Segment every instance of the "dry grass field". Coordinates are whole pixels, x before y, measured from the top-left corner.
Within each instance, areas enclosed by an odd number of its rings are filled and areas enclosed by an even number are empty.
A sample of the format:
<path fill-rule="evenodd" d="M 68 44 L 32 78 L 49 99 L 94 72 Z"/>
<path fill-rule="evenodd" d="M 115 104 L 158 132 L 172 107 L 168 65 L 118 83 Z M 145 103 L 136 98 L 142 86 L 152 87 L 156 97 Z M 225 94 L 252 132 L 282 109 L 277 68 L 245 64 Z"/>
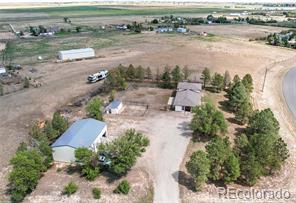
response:
<path fill-rule="evenodd" d="M 282 76 L 288 68 L 296 65 L 295 60 L 287 60 L 296 57 L 296 52 L 288 49 L 273 47 L 248 39 L 264 36 L 272 32 L 276 32 L 283 29 L 271 27 L 247 25 L 221 25 L 219 26 L 189 26 L 192 31 L 206 31 L 215 35 L 211 37 L 201 37 L 196 35 L 170 34 L 157 34 L 153 32 L 147 32 L 140 34 L 130 34 L 118 33 L 110 35 L 94 35 L 83 34 L 75 36 L 65 36 L 55 39 L 48 39 L 29 41 L 18 41 L 19 50 L 16 54 L 15 62 L 25 64 L 21 74 L 36 80 L 43 85 L 38 88 L 31 88 L 6 95 L 0 98 L 0 115 L 1 119 L 0 130 L 0 140 L 5 140 L 0 143 L 0 202 L 5 201 L 9 198 L 5 195 L 7 180 L 7 174 L 9 170 L 8 163 L 20 142 L 28 138 L 28 130 L 33 120 L 50 118 L 54 111 L 69 103 L 75 98 L 85 94 L 101 85 L 100 83 L 92 84 L 86 84 L 86 77 L 90 74 L 96 72 L 102 68 L 111 69 L 120 64 L 133 64 L 151 68 L 154 74 L 157 69 L 161 70 L 167 65 L 171 67 L 176 65 L 187 66 L 194 71 L 193 77 L 198 77 L 205 66 L 214 71 L 222 73 L 227 69 L 233 77 L 236 74 L 243 75 L 249 72 L 254 78 L 255 92 L 253 96 L 254 104 L 259 108 L 271 107 L 274 111 L 281 124 L 283 138 L 288 141 L 292 156 L 290 158 L 281 175 L 265 179 L 259 182 L 258 187 L 264 187 L 268 184 L 288 188 L 295 195 L 295 172 L 296 167 L 295 136 L 295 131 L 291 130 L 295 125 L 291 118 L 285 119 L 288 113 L 282 109 L 286 108 L 281 99 L 280 89 Z M 115 124 L 122 126 L 126 123 L 141 123 L 133 126 L 142 129 L 155 126 L 151 134 L 144 130 L 150 137 L 159 132 L 167 133 L 159 124 L 169 118 L 177 117 L 177 120 L 168 121 L 167 125 L 176 125 L 184 120 L 189 119 L 164 113 L 157 117 L 158 112 L 152 112 L 151 116 L 142 122 L 138 119 L 122 115 L 122 125 L 118 119 L 110 118 L 110 127 L 114 129 Z M 59 198 L 60 185 L 52 184 L 48 185 L 48 181 L 55 180 L 57 184 L 60 180 L 67 180 L 72 177 L 77 181 L 81 179 L 75 176 L 71 177 L 64 173 L 56 174 L 54 169 L 50 169 L 41 180 L 37 190 L 25 200 L 29 202 L 39 202 L 39 195 L 48 197 L 47 201 L 68 201 L 63 199 L 50 199 L 51 193 L 46 191 L 47 187 Z M 77 46 L 90 46 L 95 48 L 97 58 L 87 60 L 65 63 L 56 63 L 55 55 L 58 50 L 69 48 L 78 48 Z M 152 17 L 138 16 L 127 16 L 121 17 L 111 16 L 105 17 L 90 16 L 83 18 L 76 18 L 77 22 L 84 23 L 89 19 L 93 25 L 98 25 L 137 21 L 143 22 Z M 205 202 L 216 202 L 217 198 L 214 194 L 214 186 L 209 186 L 206 190 L 199 193 L 194 193 L 185 188 L 181 189 L 180 198 L 187 202 L 194 202 L 198 200 Z M 41 20 L 35 16 L 29 17 L 20 22 L 13 21 L 17 29 L 30 25 L 39 25 Z M 167 93 L 154 96 L 152 91 L 143 90 L 132 94 L 128 98 L 142 98 L 143 94 L 150 94 L 146 99 L 150 102 L 155 102 L 155 97 L 166 97 Z M 152 176 L 160 169 L 141 164 L 149 159 L 151 148 L 136 166 L 145 170 Z M 88 191 L 81 190 L 77 196 L 73 196 L 73 202 L 79 202 L 91 197 Z M 47 25 L 52 25 L 58 22 L 62 24 L 62 17 L 46 19 L 42 13 L 42 22 Z M 265 91 L 260 92 L 266 67 L 270 68 Z M 47 61 L 40 63 L 35 63 L 38 54 L 43 56 Z M 19 18 L 21 14 L 10 14 L 12 18 Z M 149 188 L 149 184 L 145 184 L 143 191 Z M 133 184 L 137 185 L 140 179 L 136 179 Z M 2 31 L 0 35 L 6 35 L 7 31 Z M 104 197 L 106 202 L 111 201 L 108 197 Z M 163 142 L 156 142 L 156 148 Z M 203 144 L 194 147 L 203 147 Z M 83 182 L 85 186 L 90 183 Z"/>

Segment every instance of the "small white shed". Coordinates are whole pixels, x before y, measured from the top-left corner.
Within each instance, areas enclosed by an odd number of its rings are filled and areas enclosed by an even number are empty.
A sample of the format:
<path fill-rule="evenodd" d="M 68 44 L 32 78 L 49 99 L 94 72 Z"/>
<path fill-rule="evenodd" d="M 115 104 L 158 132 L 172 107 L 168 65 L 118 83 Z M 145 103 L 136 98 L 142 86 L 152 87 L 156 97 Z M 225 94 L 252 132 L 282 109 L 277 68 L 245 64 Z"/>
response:
<path fill-rule="evenodd" d="M 95 53 L 94 49 L 90 48 L 85 48 L 83 49 L 76 49 L 61 51 L 59 51 L 58 56 L 59 60 L 65 61 L 72 60 L 83 59 L 95 57 Z"/>
<path fill-rule="evenodd" d="M 115 100 L 113 101 L 107 106 L 105 110 L 107 112 L 105 113 L 112 114 L 120 114 L 123 107 L 123 103 L 122 102 L 118 100 Z"/>

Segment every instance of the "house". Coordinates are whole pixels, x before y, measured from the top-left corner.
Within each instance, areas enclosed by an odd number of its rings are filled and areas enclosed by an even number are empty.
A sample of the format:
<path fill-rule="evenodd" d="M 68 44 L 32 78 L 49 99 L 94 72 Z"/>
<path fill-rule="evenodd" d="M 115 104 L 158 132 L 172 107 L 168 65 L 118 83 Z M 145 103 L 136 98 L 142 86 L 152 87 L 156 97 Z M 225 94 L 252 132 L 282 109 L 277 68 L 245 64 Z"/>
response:
<path fill-rule="evenodd" d="M 73 60 L 82 59 L 90 58 L 95 57 L 95 53 L 94 49 L 90 48 L 86 48 L 82 49 L 76 49 L 61 51 L 59 51 L 58 56 L 59 59 L 63 61 Z"/>
<path fill-rule="evenodd" d="M 97 145 L 102 142 L 107 133 L 107 127 L 106 123 L 93 119 L 90 118 L 78 120 L 71 125 L 51 146 L 53 151 L 53 157 L 54 161 L 61 162 L 75 162 L 75 150 L 81 147 L 85 147 L 95 151 L 97 150 Z"/>
<path fill-rule="evenodd" d="M 201 105 L 202 90 L 202 86 L 201 83 L 196 83 L 182 82 L 178 83 L 178 84 L 175 97 L 172 102 L 172 108 L 176 111 L 191 111 L 192 107 L 194 107 L 200 105 Z"/>
<path fill-rule="evenodd" d="M 156 30 L 156 33 L 161 33 L 172 32 L 173 30 L 173 28 L 169 27 L 160 27 L 154 30 Z"/>
<path fill-rule="evenodd" d="M 5 74 L 6 74 L 6 68 L 5 67 L 1 67 L 0 65 L 0 75 Z"/>
<path fill-rule="evenodd" d="M 187 29 L 185 28 L 179 27 L 178 29 L 177 27 L 177 32 L 182 33 L 186 33 L 187 31 Z"/>
<path fill-rule="evenodd" d="M 120 114 L 121 111 L 123 107 L 123 103 L 122 102 L 118 100 L 116 100 L 112 101 L 105 109 L 105 112 L 109 114 Z"/>

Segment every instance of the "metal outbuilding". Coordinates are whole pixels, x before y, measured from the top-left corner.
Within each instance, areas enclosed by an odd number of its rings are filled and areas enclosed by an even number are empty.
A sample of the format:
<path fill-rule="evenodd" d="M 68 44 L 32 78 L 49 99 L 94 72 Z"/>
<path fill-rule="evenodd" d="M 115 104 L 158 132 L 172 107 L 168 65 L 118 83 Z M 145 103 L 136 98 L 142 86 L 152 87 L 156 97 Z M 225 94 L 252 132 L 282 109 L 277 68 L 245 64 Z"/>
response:
<path fill-rule="evenodd" d="M 72 60 L 83 59 L 95 57 L 95 53 L 94 49 L 90 48 L 84 48 L 82 49 L 76 49 L 61 51 L 58 52 L 58 59 L 64 61 L 70 61 Z"/>
<path fill-rule="evenodd" d="M 81 147 L 85 147 L 95 151 L 97 150 L 97 145 L 102 142 L 102 138 L 106 137 L 107 131 L 107 127 L 106 123 L 93 119 L 89 118 L 87 119 L 82 119 L 75 122 L 66 130 L 66 132 L 61 135 L 51 146 L 53 150 L 53 157 L 54 161 L 63 162 L 75 162 L 75 150 Z"/>
<path fill-rule="evenodd" d="M 123 106 L 122 102 L 118 100 L 115 100 L 111 102 L 105 109 L 106 113 L 113 114 L 119 114 L 121 111 L 123 107 Z"/>

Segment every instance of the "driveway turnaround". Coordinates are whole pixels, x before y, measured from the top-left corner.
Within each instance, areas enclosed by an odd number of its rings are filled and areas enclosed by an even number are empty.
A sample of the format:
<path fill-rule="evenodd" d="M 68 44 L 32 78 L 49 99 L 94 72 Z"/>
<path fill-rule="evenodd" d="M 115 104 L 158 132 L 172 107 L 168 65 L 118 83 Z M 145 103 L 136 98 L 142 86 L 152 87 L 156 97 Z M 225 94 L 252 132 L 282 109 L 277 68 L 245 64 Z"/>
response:
<path fill-rule="evenodd" d="M 289 108 L 295 118 L 296 118 L 296 68 L 292 68 L 285 76 L 283 82 L 283 91 L 284 97 Z"/>

